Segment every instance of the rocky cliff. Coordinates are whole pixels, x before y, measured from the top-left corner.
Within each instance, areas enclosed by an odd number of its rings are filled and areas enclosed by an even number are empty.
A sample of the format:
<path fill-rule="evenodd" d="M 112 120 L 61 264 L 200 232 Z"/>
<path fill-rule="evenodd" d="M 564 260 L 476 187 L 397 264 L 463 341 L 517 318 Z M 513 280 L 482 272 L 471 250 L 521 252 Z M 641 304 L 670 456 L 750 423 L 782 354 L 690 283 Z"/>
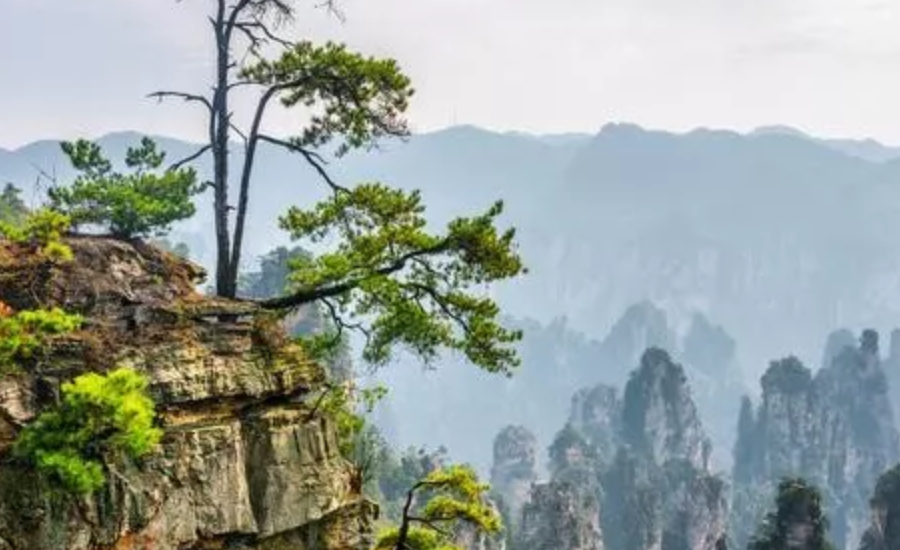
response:
<path fill-rule="evenodd" d="M 660 349 L 649 349 L 642 358 L 639 368 L 633 372 L 624 392 L 621 437 L 626 444 L 620 449 L 614 465 L 600 477 L 604 489 L 605 531 L 610 532 L 618 524 L 620 535 L 607 541 L 607 547 L 613 550 L 650 549 L 673 550 L 712 550 L 724 536 L 727 514 L 724 482 L 711 473 L 709 461 L 711 446 L 702 426 L 683 367 L 672 360 L 668 353 Z"/>
<path fill-rule="evenodd" d="M 528 499 L 532 484 L 536 481 L 537 442 L 535 436 L 526 428 L 519 426 L 507 426 L 495 438 L 493 449 L 494 459 L 490 477 L 492 492 L 503 503 L 508 529 L 517 530 L 523 506 Z"/>
<path fill-rule="evenodd" d="M 845 341 L 847 337 L 838 335 L 829 339 L 825 354 L 832 361 L 814 375 L 794 357 L 774 362 L 762 378 L 762 399 L 757 411 L 744 411 L 741 416 L 735 466 L 734 538 L 741 545 L 749 535 L 740 526 L 754 526 L 760 518 L 760 502 L 769 498 L 779 478 L 786 476 L 802 476 L 824 489 L 826 509 L 831 520 L 830 537 L 838 547 L 852 549 L 859 542 L 868 520 L 868 499 L 875 487 L 877 478 L 900 457 L 886 377 L 879 358 L 878 335 L 873 331 L 864 331 L 857 345 L 836 350 L 836 342 Z"/>
<path fill-rule="evenodd" d="M 724 539 L 727 510 L 724 482 L 709 471 L 710 443 L 704 432 L 688 386 L 685 371 L 663 349 L 651 348 L 643 354 L 639 366 L 631 375 L 621 400 L 613 387 L 601 386 L 575 394 L 570 422 L 559 433 L 550 448 L 551 482 L 535 485 L 522 515 L 521 535 L 527 543 L 516 548 L 555 548 L 559 550 L 580 550 L 602 546 L 607 550 L 714 550 Z"/>
<path fill-rule="evenodd" d="M 103 371 L 127 364 L 149 377 L 165 437 L 158 451 L 136 463 L 107 464 L 107 487 L 90 497 L 76 498 L 46 485 L 26 467 L 7 459 L 0 463 L 0 550 L 81 550 L 113 548 L 117 550 L 173 550 L 209 548 L 298 549 L 345 549 L 362 547 L 367 541 L 375 508 L 360 495 L 358 477 L 339 453 L 333 422 L 307 401 L 325 382 L 325 371 L 286 339 L 277 325 L 246 304 L 204 298 L 193 290 L 204 274 L 198 268 L 143 243 L 84 237 L 68 239 L 76 259 L 70 263 L 52 267 L 8 243 L 0 243 L 0 300 L 16 310 L 59 306 L 85 317 L 85 328 L 62 339 L 18 373 L 0 378 L 0 454 L 6 456 L 17 431 L 57 398 L 62 383 L 85 371 Z"/>
<path fill-rule="evenodd" d="M 534 486 L 529 503 L 524 507 L 522 522 L 523 528 L 516 538 L 516 547 L 525 550 L 604 550 L 600 520 L 599 502 L 595 494 L 586 492 L 567 482 L 552 481 Z"/>
<path fill-rule="evenodd" d="M 900 550 L 900 466 L 895 466 L 879 478 L 871 502 L 871 517 L 870 524 L 863 536 L 860 546 L 860 550 Z"/>

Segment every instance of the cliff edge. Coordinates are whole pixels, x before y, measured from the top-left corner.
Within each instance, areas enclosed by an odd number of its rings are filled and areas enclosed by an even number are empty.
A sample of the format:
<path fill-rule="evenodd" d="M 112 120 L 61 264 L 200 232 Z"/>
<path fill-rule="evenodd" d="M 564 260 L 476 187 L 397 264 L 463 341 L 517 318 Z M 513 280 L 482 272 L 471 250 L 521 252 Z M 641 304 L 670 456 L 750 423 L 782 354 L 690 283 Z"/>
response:
<path fill-rule="evenodd" d="M 0 301 L 15 311 L 59 306 L 86 319 L 83 328 L 60 339 L 17 372 L 0 375 L 0 550 L 112 550 L 241 548 L 267 550 L 287 548 L 348 549 L 366 547 L 376 508 L 361 496 L 355 469 L 340 456 L 333 420 L 317 409 L 312 395 L 326 383 L 326 372 L 287 339 L 277 323 L 258 313 L 252 304 L 205 297 L 194 290 L 205 276 L 201 268 L 147 244 L 94 237 L 66 238 L 75 261 L 54 266 L 16 245 L 0 240 Z M 147 375 L 165 438 L 154 454 L 132 463 L 107 464 L 107 486 L 87 498 L 62 493 L 9 455 L 16 433 L 42 410 L 58 401 L 61 384 L 87 371 L 103 372 L 125 365 Z"/>

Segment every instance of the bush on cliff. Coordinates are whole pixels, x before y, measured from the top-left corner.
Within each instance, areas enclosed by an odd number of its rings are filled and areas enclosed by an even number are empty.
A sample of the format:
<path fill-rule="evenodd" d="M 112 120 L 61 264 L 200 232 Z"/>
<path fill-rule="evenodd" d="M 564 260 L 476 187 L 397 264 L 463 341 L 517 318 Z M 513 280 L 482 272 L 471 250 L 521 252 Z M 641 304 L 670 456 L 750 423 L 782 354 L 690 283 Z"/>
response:
<path fill-rule="evenodd" d="M 70 186 L 51 188 L 48 192 L 51 208 L 70 217 L 74 225 L 95 225 L 107 228 L 114 236 L 122 238 L 157 236 L 165 234 L 173 223 L 193 216 L 196 210 L 191 198 L 201 190 L 196 181 L 196 172 L 190 168 L 161 169 L 165 156 L 149 138 L 143 138 L 139 147 L 128 149 L 125 163 L 132 172 L 127 174 L 115 172 L 97 144 L 84 140 L 63 143 L 62 148 L 79 175 Z"/>
<path fill-rule="evenodd" d="M 62 402 L 55 408 L 43 413 L 21 433 L 16 445 L 17 454 L 33 463 L 40 471 L 60 482 L 70 492 L 82 494 L 94 492 L 105 484 L 103 461 L 123 456 L 137 458 L 150 452 L 160 441 L 163 431 L 154 426 L 154 403 L 147 393 L 148 380 L 144 376 L 130 369 L 120 368 L 107 374 L 87 373 L 62 386 Z"/>
<path fill-rule="evenodd" d="M 27 361 L 42 349 L 50 338 L 80 328 L 83 319 L 77 315 L 69 314 L 58 308 L 46 310 L 31 310 L 14 312 L 0 301 L 0 306 L 5 306 L 0 313 L 0 374 L 12 371 L 23 361 Z"/>
<path fill-rule="evenodd" d="M 402 510 L 402 517 L 399 526 L 389 528 L 380 533 L 376 541 L 375 550 L 462 550 L 456 543 L 455 536 L 467 531 L 478 534 L 497 534 L 503 529 L 499 513 L 484 499 L 489 487 L 480 481 L 472 468 L 464 465 L 451 465 L 433 471 L 417 482 L 408 490 Z M 424 497 L 425 503 L 416 502 Z"/>

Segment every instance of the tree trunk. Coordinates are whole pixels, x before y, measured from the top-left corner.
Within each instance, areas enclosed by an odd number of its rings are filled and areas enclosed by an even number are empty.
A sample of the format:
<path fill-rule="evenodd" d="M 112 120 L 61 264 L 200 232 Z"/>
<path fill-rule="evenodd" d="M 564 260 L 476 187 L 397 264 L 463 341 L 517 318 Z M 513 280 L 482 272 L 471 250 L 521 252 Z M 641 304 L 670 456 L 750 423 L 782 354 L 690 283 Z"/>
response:
<path fill-rule="evenodd" d="M 215 25 L 217 56 L 217 68 L 216 83 L 212 105 L 212 117 L 210 127 L 210 137 L 214 162 L 214 216 L 217 250 L 216 289 L 217 295 L 228 298 L 234 298 L 236 294 L 236 276 L 232 276 L 230 265 L 229 213 L 228 196 L 228 152 L 229 129 L 228 94 L 228 80 L 230 56 L 230 31 L 227 27 L 224 2 L 220 2 Z"/>

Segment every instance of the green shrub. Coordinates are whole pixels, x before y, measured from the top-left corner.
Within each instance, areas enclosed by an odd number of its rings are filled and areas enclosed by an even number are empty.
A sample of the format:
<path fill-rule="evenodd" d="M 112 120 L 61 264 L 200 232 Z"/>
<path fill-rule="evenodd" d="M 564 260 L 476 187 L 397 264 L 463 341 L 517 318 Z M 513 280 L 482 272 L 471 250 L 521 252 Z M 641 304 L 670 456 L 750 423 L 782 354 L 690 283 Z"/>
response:
<path fill-rule="evenodd" d="M 36 352 L 44 347 L 50 337 L 78 329 L 81 325 L 83 320 L 80 316 L 69 314 L 58 308 L 47 310 L 31 310 L 18 312 L 12 315 L 0 318 L 0 373 L 9 372 L 17 367 L 21 361 L 31 358 Z"/>
<path fill-rule="evenodd" d="M 154 426 L 154 403 L 147 393 L 148 380 L 144 376 L 130 369 L 120 368 L 105 375 L 90 373 L 78 377 L 72 382 L 62 386 L 62 401 L 56 408 L 43 413 L 21 433 L 15 447 L 17 455 L 27 459 L 41 471 L 58 481 L 70 492 L 81 494 L 90 493 L 105 485 L 103 461 L 123 456 L 137 458 L 151 451 L 160 441 L 163 432 Z"/>
<path fill-rule="evenodd" d="M 28 213 L 28 209 L 20 197 L 21 193 L 20 189 L 9 183 L 8 182 L 0 193 L 0 223 L 11 223 L 15 224 L 20 223 Z"/>
<path fill-rule="evenodd" d="M 465 465 L 451 465 L 432 471 L 409 488 L 400 525 L 383 529 L 377 536 L 374 550 L 463 550 L 454 541 L 454 534 L 466 530 L 476 534 L 494 535 L 502 531 L 502 519 L 496 509 L 485 499 L 489 486 L 481 482 L 472 468 Z M 421 497 L 424 502 L 417 502 Z"/>
<path fill-rule="evenodd" d="M 780 550 L 789 547 L 789 543 L 798 527 L 803 527 L 807 532 L 804 548 L 810 550 L 834 550 L 833 546 L 827 539 L 829 524 L 823 509 L 823 496 L 817 487 L 801 478 L 785 478 L 779 483 L 774 509 L 769 512 L 748 546 L 748 550 Z"/>
<path fill-rule="evenodd" d="M 128 174 L 115 172 L 97 144 L 84 140 L 63 143 L 62 148 L 79 175 L 71 186 L 51 188 L 48 192 L 52 208 L 69 216 L 74 225 L 98 225 L 106 228 L 114 235 L 121 238 L 160 236 L 167 233 L 172 223 L 194 216 L 195 208 L 191 198 L 201 190 L 196 182 L 196 172 L 189 168 L 159 170 L 165 159 L 164 153 L 157 151 L 155 142 L 145 137 L 138 148 L 129 148 L 126 157 L 126 166 L 133 171 Z"/>
<path fill-rule="evenodd" d="M 42 256 L 54 263 L 64 263 L 72 260 L 73 255 L 71 250 L 62 240 L 63 235 L 70 229 L 71 219 L 66 215 L 51 209 L 43 208 L 27 214 L 20 223 L 9 223 L 0 221 L 0 235 L 15 243 L 34 246 Z"/>

